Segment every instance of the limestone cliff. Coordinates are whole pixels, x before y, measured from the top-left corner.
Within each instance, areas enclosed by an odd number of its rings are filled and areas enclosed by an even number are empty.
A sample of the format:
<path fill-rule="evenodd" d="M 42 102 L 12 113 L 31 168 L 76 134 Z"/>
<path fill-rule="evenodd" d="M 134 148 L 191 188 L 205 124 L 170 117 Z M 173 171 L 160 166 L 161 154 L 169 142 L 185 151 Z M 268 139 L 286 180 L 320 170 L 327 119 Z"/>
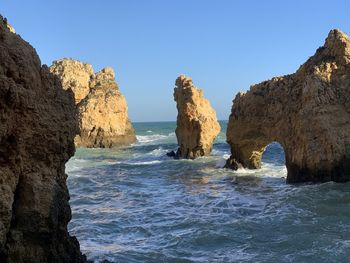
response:
<path fill-rule="evenodd" d="M 0 19 L 0 153 L 0 262 L 17 263 L 26 262 L 83 262 L 84 259 L 79 250 L 79 243 L 74 237 L 70 237 L 67 230 L 67 225 L 72 216 L 68 201 L 69 196 L 66 184 L 65 164 L 74 153 L 74 137 L 78 129 L 73 94 L 69 91 L 64 91 L 57 78 L 51 74 L 46 66 L 41 66 L 41 62 L 34 49 L 17 35 L 11 32 L 2 17 Z"/>
<path fill-rule="evenodd" d="M 90 82 L 94 77 L 94 73 L 93 69 L 91 65 L 74 60 L 70 59 L 61 59 L 63 60 L 54 61 L 52 66 L 50 67 L 50 71 L 58 76 L 60 79 L 64 88 L 67 89 L 71 88 L 74 94 L 75 102 L 78 103 L 87 96 L 90 91 Z"/>
<path fill-rule="evenodd" d="M 261 157 L 267 145 L 275 140 L 284 147 L 286 158 L 286 164 L 288 172 L 287 181 L 291 183 L 308 181 L 321 182 L 331 180 L 341 182 L 350 180 L 350 42 L 348 37 L 339 30 L 331 30 L 323 47 L 319 48 L 313 56 L 293 74 L 272 79 L 252 86 L 247 93 L 239 93 L 234 100 L 227 130 L 227 140 L 231 147 L 231 157 L 227 162 L 226 166 L 236 169 L 241 166 L 249 168 L 259 168 L 261 164 Z"/>
<path fill-rule="evenodd" d="M 220 126 L 217 120 L 215 111 L 211 106 L 208 100 L 204 98 L 203 91 L 194 86 L 191 78 L 182 75 L 177 78 L 175 83 L 176 87 L 174 89 L 174 99 L 176 102 L 178 111 L 176 132 L 179 148 L 175 157 L 193 159 L 197 157 L 208 155 L 211 153 L 213 143 L 220 131 Z"/>
<path fill-rule="evenodd" d="M 128 108 L 125 98 L 121 93 L 115 81 L 115 75 L 113 69 L 108 67 L 95 74 L 91 65 L 82 63 L 78 61 L 70 59 L 63 59 L 54 62 L 50 68 L 51 72 L 57 75 L 60 79 L 65 89 L 71 88 L 74 92 L 79 114 L 80 132 L 75 139 L 76 147 L 111 147 L 130 144 L 136 141 L 135 133 L 127 114 Z"/>
<path fill-rule="evenodd" d="M 99 72 L 98 72 L 93 80 L 90 92 L 78 105 L 80 125 L 81 128 L 80 135 L 76 137 L 76 146 L 97 147 L 111 147 L 130 144 L 136 141 L 135 133 L 127 114 L 127 104 L 124 96 L 121 94 L 115 81 L 115 75 L 112 68 L 106 68 Z"/>

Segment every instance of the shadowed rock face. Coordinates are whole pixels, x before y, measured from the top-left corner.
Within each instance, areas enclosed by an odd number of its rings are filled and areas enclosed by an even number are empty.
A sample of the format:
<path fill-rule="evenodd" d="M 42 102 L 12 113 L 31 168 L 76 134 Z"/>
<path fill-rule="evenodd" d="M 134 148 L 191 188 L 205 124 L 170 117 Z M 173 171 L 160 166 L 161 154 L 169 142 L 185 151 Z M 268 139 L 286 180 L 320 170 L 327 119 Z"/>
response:
<path fill-rule="evenodd" d="M 91 65 L 82 63 L 78 61 L 70 59 L 63 59 L 54 62 L 50 68 L 51 72 L 55 74 L 61 79 L 63 87 L 67 89 L 71 88 L 74 92 L 79 114 L 80 132 L 75 139 L 75 143 L 77 147 L 111 147 L 131 144 L 136 141 L 135 133 L 127 114 L 128 108 L 125 98 L 121 93 L 115 80 L 115 74 L 112 68 L 107 67 L 95 74 Z"/>
<path fill-rule="evenodd" d="M 42 66 L 40 61 L 34 49 L 30 45 L 8 29 L 5 21 L 0 16 L 0 157 L 0 262 L 83 262 L 84 259 L 79 250 L 79 243 L 74 237 L 70 237 L 67 230 L 67 225 L 71 217 L 71 212 L 68 202 L 69 196 L 66 184 L 65 164 L 74 153 L 74 137 L 78 130 L 73 94 L 69 91 L 64 91 L 58 79 L 50 73 L 46 66 Z"/>
<path fill-rule="evenodd" d="M 231 156 L 225 166 L 235 169 L 243 166 L 252 169 L 261 167 L 261 157 L 267 145 L 274 141 L 278 142 L 284 147 L 288 173 L 287 182 L 291 183 L 308 181 L 315 182 L 335 181 L 342 182 L 350 180 L 350 42 L 347 36 L 339 30 L 332 30 L 329 34 L 324 45 L 294 74 L 280 77 L 252 86 L 247 93 L 239 93 L 234 100 L 227 130 L 227 140 L 231 147 Z"/>
<path fill-rule="evenodd" d="M 215 111 L 211 106 L 208 100 L 204 98 L 203 91 L 195 87 L 192 82 L 192 79 L 182 75 L 176 79 L 174 93 L 174 99 L 177 104 L 177 108 L 178 112 L 176 134 L 178 142 L 179 148 L 176 154 L 176 158 L 182 158 L 193 159 L 197 157 L 208 155 L 211 153 L 213 143 L 220 131 L 220 126 L 217 120 Z"/>

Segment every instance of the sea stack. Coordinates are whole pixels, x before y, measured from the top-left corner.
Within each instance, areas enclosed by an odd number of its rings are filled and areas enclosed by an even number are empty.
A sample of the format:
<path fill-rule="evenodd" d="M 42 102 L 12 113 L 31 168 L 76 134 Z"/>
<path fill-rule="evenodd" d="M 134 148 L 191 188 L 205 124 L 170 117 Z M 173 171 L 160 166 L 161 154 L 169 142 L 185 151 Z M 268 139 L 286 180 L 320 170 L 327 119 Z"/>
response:
<path fill-rule="evenodd" d="M 210 154 L 212 149 L 213 143 L 215 139 L 218 135 L 221 129 L 214 110 L 207 99 L 204 98 L 203 91 L 194 86 L 192 79 L 184 75 L 181 75 L 176 79 L 174 91 L 174 99 L 176 102 L 178 112 L 176 134 L 179 147 L 175 156 L 178 158 L 194 159 L 201 156 L 205 156 Z"/>
<path fill-rule="evenodd" d="M 288 173 L 286 181 L 290 183 L 305 182 L 322 182 L 329 181 L 344 182 L 350 180 L 350 42 L 348 36 L 339 30 L 331 30 L 323 47 L 319 48 L 313 56 L 293 74 L 272 79 L 252 86 L 247 93 L 239 93 L 234 100 L 227 130 L 227 141 L 230 145 L 232 154 L 225 167 L 235 168 L 244 167 L 255 169 L 260 167 L 262 155 L 267 145 L 274 141 L 279 142 L 284 148 Z"/>
<path fill-rule="evenodd" d="M 78 111 L 80 130 L 80 134 L 76 136 L 75 143 L 77 147 L 101 147 L 101 148 L 127 145 L 136 141 L 135 132 L 128 117 L 128 109 L 126 99 L 121 93 L 115 80 L 115 74 L 112 68 L 108 67 L 95 74 L 91 65 L 72 59 L 63 59 L 54 62 L 50 68 L 51 72 L 57 75 L 60 79 L 64 88 L 73 90 Z"/>
<path fill-rule="evenodd" d="M 42 66 L 35 49 L 8 28 L 7 22 L 0 16 L 0 124 L 0 239 L 0 262 L 15 263 L 38 262 L 70 262 L 79 263 L 85 260 L 79 249 L 79 244 L 76 238 L 69 236 L 67 225 L 71 218 L 71 210 L 68 202 L 69 196 L 66 184 L 65 164 L 75 151 L 74 138 L 78 130 L 75 106 L 72 91 L 64 91 L 59 81 L 49 70 L 47 66 Z"/>

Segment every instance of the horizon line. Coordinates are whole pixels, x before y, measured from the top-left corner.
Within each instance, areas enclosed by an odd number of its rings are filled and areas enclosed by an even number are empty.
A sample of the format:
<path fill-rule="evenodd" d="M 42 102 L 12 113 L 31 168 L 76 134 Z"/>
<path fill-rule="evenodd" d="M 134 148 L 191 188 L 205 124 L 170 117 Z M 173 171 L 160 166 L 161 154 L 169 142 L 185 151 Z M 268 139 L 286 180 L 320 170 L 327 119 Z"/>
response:
<path fill-rule="evenodd" d="M 159 121 L 131 121 L 131 123 L 154 123 L 159 122 L 157 123 L 162 122 L 176 122 L 176 120 L 159 120 L 161 121 L 157 120 Z M 228 122 L 228 119 L 224 120 L 218 120 L 219 122 L 224 121 Z"/>

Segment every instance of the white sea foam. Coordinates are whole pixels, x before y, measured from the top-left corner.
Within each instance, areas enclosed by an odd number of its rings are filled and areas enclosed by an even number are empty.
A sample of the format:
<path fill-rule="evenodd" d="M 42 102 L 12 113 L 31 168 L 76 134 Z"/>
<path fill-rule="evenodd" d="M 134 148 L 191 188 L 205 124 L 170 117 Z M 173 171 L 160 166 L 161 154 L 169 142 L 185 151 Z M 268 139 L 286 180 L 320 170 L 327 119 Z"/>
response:
<path fill-rule="evenodd" d="M 161 163 L 163 162 L 159 160 L 152 160 L 150 161 L 138 161 L 134 162 L 132 161 L 128 162 L 128 164 L 137 165 L 149 165 Z"/>
<path fill-rule="evenodd" d="M 287 170 L 285 166 L 279 166 L 267 163 L 262 163 L 262 168 L 260 169 L 252 169 L 240 168 L 236 171 L 233 172 L 237 174 L 238 175 L 252 175 L 260 177 L 278 177 L 276 178 L 286 177 L 287 173 Z"/>
<path fill-rule="evenodd" d="M 147 154 L 158 157 L 163 156 L 168 152 L 170 151 L 165 149 L 164 150 L 162 147 L 155 149 Z"/>
<path fill-rule="evenodd" d="M 155 134 L 153 135 L 137 135 L 136 138 L 137 136 L 137 141 L 140 143 L 147 143 L 156 141 L 167 138 L 167 136 L 165 135 Z"/>
<path fill-rule="evenodd" d="M 225 154 L 227 153 L 221 150 L 215 149 L 215 147 L 212 151 L 212 155 L 220 156 Z"/>
<path fill-rule="evenodd" d="M 217 160 L 216 164 L 216 168 L 223 168 L 225 166 L 226 162 L 226 160 L 231 156 L 228 154 L 223 154 L 221 158 L 218 160 Z"/>
<path fill-rule="evenodd" d="M 159 134 L 145 135 L 137 135 L 136 137 L 138 142 L 141 143 L 148 143 L 155 142 L 171 138 L 175 137 L 175 133 L 173 132 L 166 135 Z"/>

